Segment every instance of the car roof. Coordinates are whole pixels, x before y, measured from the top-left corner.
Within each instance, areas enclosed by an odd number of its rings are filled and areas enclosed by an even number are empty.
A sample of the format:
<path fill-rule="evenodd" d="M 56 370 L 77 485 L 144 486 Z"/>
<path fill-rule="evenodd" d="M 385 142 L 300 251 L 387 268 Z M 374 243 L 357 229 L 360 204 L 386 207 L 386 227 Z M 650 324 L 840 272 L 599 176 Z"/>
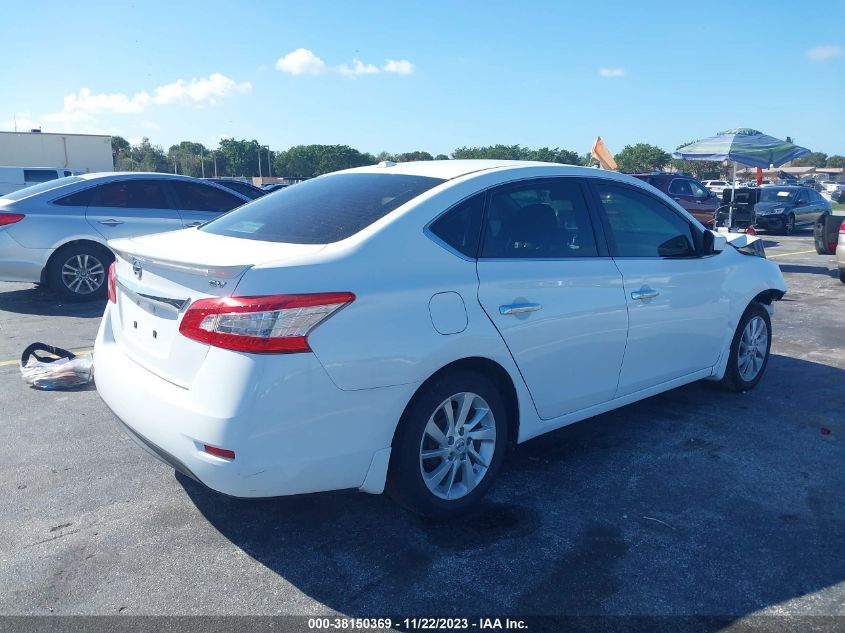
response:
<path fill-rule="evenodd" d="M 202 180 L 188 176 L 161 172 L 127 172 L 96 172 L 83 174 L 79 174 L 78 177 L 87 180 L 92 180 L 118 177 L 131 179 L 140 178 L 151 178 L 149 177 L 177 180 L 195 181 Z"/>
<path fill-rule="evenodd" d="M 582 167 L 553 163 L 533 161 L 469 159 L 454 159 L 450 160 L 415 161 L 394 163 L 387 161 L 374 165 L 345 170 L 345 173 L 385 173 L 431 177 L 447 180 L 455 179 L 472 173 L 491 170 L 535 167 L 542 166 L 569 167 L 574 170 L 587 169 Z"/>

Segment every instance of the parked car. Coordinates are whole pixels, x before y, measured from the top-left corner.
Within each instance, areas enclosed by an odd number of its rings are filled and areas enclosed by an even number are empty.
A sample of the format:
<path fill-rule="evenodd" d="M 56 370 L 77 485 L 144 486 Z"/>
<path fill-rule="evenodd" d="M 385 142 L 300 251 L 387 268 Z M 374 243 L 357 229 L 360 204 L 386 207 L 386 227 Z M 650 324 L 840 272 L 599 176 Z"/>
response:
<path fill-rule="evenodd" d="M 319 177 L 259 199 L 197 229 L 110 242 L 118 256 L 109 273 L 109 298 L 96 343 L 97 390 L 131 435 L 158 458 L 213 489 L 236 497 L 263 497 L 352 488 L 376 494 L 385 490 L 414 512 L 446 517 L 474 505 L 487 492 L 505 457 L 505 446 L 699 379 L 711 379 L 734 391 L 754 388 L 765 371 L 771 339 L 770 310 L 787 289 L 777 264 L 727 245 L 725 236 L 707 230 L 671 198 L 635 178 L 614 172 L 553 164 L 451 160 L 364 167 Z"/>
<path fill-rule="evenodd" d="M 262 186 L 262 189 L 265 194 L 280 190 L 285 188 L 290 185 L 279 183 L 270 183 Z"/>
<path fill-rule="evenodd" d="M 714 223 L 715 213 L 719 205 L 719 199 L 701 183 L 693 178 L 682 174 L 668 173 L 653 173 L 649 174 L 630 174 L 634 177 L 644 181 L 666 194 L 676 201 L 706 227 L 712 227 Z"/>
<path fill-rule="evenodd" d="M 0 196 L 0 280 L 46 284 L 64 299 L 74 301 L 106 297 L 106 273 L 113 256 L 106 243 L 111 239 L 174 230 L 203 223 L 248 201 L 246 197 L 209 182 L 188 177 L 157 173 L 102 173 L 60 178 Z"/>
<path fill-rule="evenodd" d="M 727 189 L 731 189 L 732 185 L 730 182 L 722 180 L 706 180 L 701 184 L 718 197 L 721 197 L 723 191 Z"/>
<path fill-rule="evenodd" d="M 0 167 L 0 195 L 4 195 L 33 185 L 68 176 L 74 175 L 78 173 L 68 169 L 60 168 L 41 168 L 19 167 Z"/>
<path fill-rule="evenodd" d="M 814 190 L 807 187 L 785 186 L 769 186 L 761 189 L 759 201 L 755 208 L 755 226 L 762 229 L 776 231 L 788 235 L 794 232 L 796 226 L 802 225 L 813 224 L 825 213 L 829 213 L 831 209 L 830 203 Z"/>
<path fill-rule="evenodd" d="M 836 190 L 839 185 L 840 184 L 835 181 L 826 180 L 828 181 L 822 181 L 821 183 L 824 192 L 831 193 Z"/>
<path fill-rule="evenodd" d="M 839 183 L 834 190 L 830 192 L 831 199 L 832 201 L 840 204 L 845 203 L 845 185 Z"/>
<path fill-rule="evenodd" d="M 814 241 L 817 254 L 831 255 L 836 253 L 840 227 L 845 219 L 845 213 L 835 210 L 819 217 L 814 226 Z"/>
<path fill-rule="evenodd" d="M 209 178 L 208 180 L 247 197 L 250 200 L 258 198 L 266 194 L 266 191 L 249 183 L 233 178 Z"/>

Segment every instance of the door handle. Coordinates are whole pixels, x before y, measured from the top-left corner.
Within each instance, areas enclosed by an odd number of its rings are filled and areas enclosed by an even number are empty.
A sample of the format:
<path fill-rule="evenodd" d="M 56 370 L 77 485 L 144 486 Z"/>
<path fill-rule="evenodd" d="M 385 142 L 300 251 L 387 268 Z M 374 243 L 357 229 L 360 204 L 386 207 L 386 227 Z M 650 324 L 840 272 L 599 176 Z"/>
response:
<path fill-rule="evenodd" d="M 659 291 L 654 290 L 650 288 L 644 288 L 640 290 L 632 292 L 631 296 L 633 300 L 646 300 L 654 298 L 659 295 Z"/>
<path fill-rule="evenodd" d="M 539 304 L 533 303 L 521 303 L 517 304 L 502 305 L 498 308 L 501 315 L 510 315 L 526 313 L 537 311 L 543 307 Z"/>
<path fill-rule="evenodd" d="M 112 227 L 120 225 L 124 223 L 125 222 L 113 219 L 108 219 L 110 220 L 104 220 L 98 221 L 101 225 L 108 226 Z"/>
<path fill-rule="evenodd" d="M 201 225 L 205 223 L 202 221 L 192 221 L 194 222 L 189 222 L 184 225 L 187 227 L 196 227 Z"/>

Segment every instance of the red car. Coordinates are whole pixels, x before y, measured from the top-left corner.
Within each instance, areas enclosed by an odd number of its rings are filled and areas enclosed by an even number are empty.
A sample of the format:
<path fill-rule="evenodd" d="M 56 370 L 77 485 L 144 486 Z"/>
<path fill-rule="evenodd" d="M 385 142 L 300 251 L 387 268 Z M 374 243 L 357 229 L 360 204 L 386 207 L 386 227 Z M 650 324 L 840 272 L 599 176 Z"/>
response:
<path fill-rule="evenodd" d="M 706 227 L 713 227 L 716 210 L 720 204 L 719 199 L 700 182 L 692 177 L 682 174 L 657 172 L 646 174 L 629 174 L 652 185 L 676 201 Z"/>

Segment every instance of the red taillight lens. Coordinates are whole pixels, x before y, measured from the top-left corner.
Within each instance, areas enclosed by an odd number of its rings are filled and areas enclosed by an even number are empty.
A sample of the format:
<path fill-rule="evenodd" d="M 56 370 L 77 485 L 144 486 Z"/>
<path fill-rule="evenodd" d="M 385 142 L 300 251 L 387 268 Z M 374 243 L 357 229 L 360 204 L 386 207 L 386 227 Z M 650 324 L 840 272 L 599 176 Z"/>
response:
<path fill-rule="evenodd" d="M 25 214 L 13 213 L 0 213 L 0 226 L 4 226 L 16 223 L 20 221 L 25 218 Z"/>
<path fill-rule="evenodd" d="M 231 450 L 219 448 L 208 445 L 204 445 L 203 448 L 206 453 L 220 457 L 228 459 L 235 459 L 235 452 Z"/>
<path fill-rule="evenodd" d="M 839 232 L 840 234 L 845 233 L 845 221 L 842 221 L 844 222 L 840 225 Z"/>
<path fill-rule="evenodd" d="M 203 299 L 195 302 L 189 307 L 182 320 L 179 330 L 186 337 L 214 346 L 232 350 L 254 353 L 297 353 L 310 351 L 307 336 L 318 325 L 337 311 L 354 300 L 356 295 L 348 292 Z"/>
<path fill-rule="evenodd" d="M 112 303 L 117 303 L 116 280 L 116 262 L 111 262 L 108 272 L 108 300 Z"/>

